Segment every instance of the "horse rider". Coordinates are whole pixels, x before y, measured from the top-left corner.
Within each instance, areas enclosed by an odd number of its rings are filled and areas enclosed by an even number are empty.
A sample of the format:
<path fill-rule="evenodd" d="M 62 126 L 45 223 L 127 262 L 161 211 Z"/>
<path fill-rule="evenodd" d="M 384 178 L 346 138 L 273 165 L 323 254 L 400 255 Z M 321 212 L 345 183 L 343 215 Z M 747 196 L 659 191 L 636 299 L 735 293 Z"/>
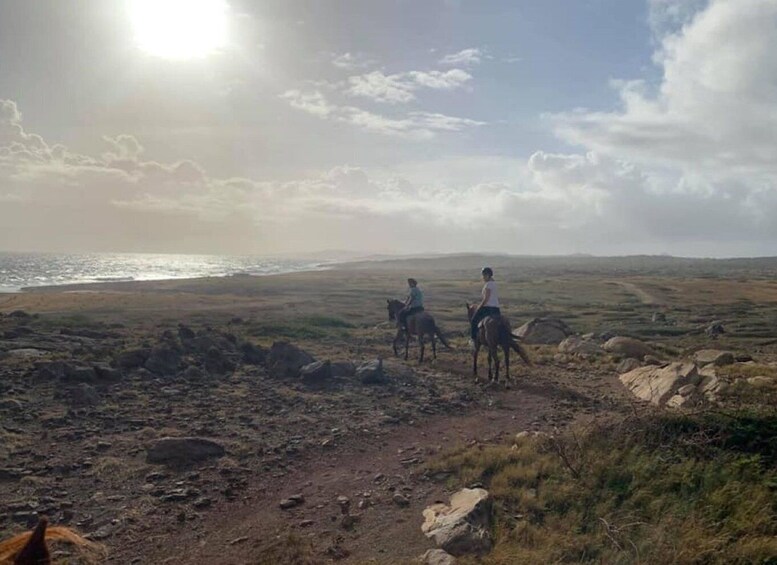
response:
<path fill-rule="evenodd" d="M 403 309 L 398 313 L 398 324 L 401 329 L 405 331 L 407 330 L 407 318 L 410 316 L 424 311 L 423 300 L 423 293 L 420 289 L 416 280 L 412 278 L 408 278 L 407 281 L 409 287 L 409 291 L 405 301 Z"/>
<path fill-rule="evenodd" d="M 496 283 L 493 277 L 493 270 L 489 267 L 484 267 L 481 271 L 482 278 L 485 284 L 482 289 L 482 299 L 476 311 L 471 320 L 471 339 L 470 343 L 473 347 L 477 338 L 478 328 L 480 321 L 489 316 L 497 316 L 501 315 L 500 306 Z"/>

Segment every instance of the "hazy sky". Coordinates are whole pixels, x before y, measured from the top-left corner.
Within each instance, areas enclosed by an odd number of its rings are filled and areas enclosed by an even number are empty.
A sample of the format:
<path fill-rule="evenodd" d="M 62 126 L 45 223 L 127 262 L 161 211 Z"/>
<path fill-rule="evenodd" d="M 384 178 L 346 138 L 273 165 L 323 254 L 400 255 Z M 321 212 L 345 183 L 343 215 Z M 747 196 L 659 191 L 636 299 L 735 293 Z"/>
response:
<path fill-rule="evenodd" d="M 650 253 L 715 256 L 777 255 L 777 0 L 513 0 L 509 1 L 219 0 L 3 0 L 0 4 L 0 250 L 274 253 L 339 249 L 375 252 Z"/>

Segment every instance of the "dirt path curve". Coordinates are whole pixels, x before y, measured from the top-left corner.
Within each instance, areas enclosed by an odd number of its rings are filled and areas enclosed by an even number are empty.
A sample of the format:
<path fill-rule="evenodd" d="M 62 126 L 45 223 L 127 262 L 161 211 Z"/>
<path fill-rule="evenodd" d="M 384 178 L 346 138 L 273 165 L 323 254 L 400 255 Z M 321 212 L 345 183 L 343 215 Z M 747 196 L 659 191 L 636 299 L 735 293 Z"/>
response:
<path fill-rule="evenodd" d="M 423 509 L 431 503 L 447 500 L 450 494 L 443 480 L 430 480 L 423 471 L 424 463 L 439 451 L 457 446 L 505 439 L 524 429 L 548 430 L 569 422 L 573 414 L 594 413 L 593 398 L 539 377 L 525 380 L 517 389 L 494 391 L 483 405 L 462 414 L 429 417 L 423 421 L 368 434 L 327 451 L 323 450 L 297 463 L 283 476 L 274 478 L 258 469 L 240 502 L 222 503 L 200 517 L 180 519 L 171 511 L 166 524 L 147 536 L 126 545 L 112 555 L 112 563 L 231 564 L 256 563 L 268 541 L 284 537 L 289 530 L 313 544 L 323 563 L 337 558 L 340 563 L 396 563 L 416 558 L 432 546 L 420 531 Z M 337 499 L 340 495 L 348 497 L 359 522 L 351 529 L 343 529 Z M 280 499 L 299 493 L 305 496 L 305 503 L 291 510 L 280 510 Z M 600 377 L 592 377 L 586 384 L 591 392 L 612 386 Z"/>
<path fill-rule="evenodd" d="M 644 304 L 653 305 L 658 305 L 659 301 L 652 295 L 634 283 L 622 281 L 607 281 L 620 286 L 633 294 Z"/>

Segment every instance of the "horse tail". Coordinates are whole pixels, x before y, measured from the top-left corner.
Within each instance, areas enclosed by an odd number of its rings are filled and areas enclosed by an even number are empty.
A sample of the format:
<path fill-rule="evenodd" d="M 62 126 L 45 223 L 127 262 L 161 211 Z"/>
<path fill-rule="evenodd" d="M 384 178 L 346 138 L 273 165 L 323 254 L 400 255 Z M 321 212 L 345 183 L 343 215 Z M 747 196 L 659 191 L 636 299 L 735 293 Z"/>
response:
<path fill-rule="evenodd" d="M 435 324 L 434 330 L 436 335 L 444 346 L 449 349 L 453 349 L 452 348 L 451 346 L 443 335 L 439 327 Z"/>
<path fill-rule="evenodd" d="M 509 334 L 511 335 L 510 346 L 521 358 L 527 365 L 531 366 L 532 364 L 527 352 L 524 348 L 519 342 L 519 338 L 513 334 Z"/>

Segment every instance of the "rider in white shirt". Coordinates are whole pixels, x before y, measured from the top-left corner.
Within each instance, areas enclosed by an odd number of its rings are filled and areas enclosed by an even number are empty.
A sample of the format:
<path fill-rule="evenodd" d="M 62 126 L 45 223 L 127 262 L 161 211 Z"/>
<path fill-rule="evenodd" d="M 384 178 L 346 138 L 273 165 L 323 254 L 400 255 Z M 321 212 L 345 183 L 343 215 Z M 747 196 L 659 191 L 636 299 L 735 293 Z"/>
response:
<path fill-rule="evenodd" d="M 501 314 L 497 288 L 496 283 L 493 278 L 493 271 L 489 266 L 482 269 L 481 274 L 485 283 L 482 290 L 482 299 L 471 321 L 471 337 L 473 344 L 477 337 L 478 325 L 481 320 L 489 316 L 497 316 Z"/>

